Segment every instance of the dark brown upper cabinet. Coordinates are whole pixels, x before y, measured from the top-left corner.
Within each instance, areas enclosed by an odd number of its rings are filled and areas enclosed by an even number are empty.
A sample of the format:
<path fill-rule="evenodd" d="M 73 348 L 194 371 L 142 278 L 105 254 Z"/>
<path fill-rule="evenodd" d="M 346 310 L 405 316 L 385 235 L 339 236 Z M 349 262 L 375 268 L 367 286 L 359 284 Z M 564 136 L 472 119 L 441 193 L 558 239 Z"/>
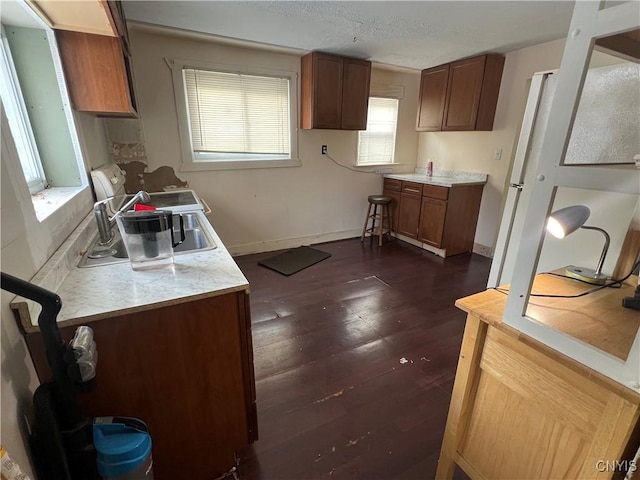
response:
<path fill-rule="evenodd" d="M 302 57 L 301 66 L 301 129 L 327 129 L 366 130 L 371 66 L 371 62 L 363 60 L 326 54 L 319 52 L 313 52 Z"/>
<path fill-rule="evenodd" d="M 428 69 L 422 72 L 416 129 L 420 131 L 451 131 L 492 130 L 504 63 L 504 56 L 491 54 L 472 58 Z"/>
<path fill-rule="evenodd" d="M 640 29 L 634 30 L 610 36 L 597 39 L 595 43 L 595 49 L 617 57 L 625 59 L 636 63 L 640 63 Z"/>
<path fill-rule="evenodd" d="M 448 64 L 422 71 L 419 100 L 417 124 L 417 129 L 421 131 L 440 131 L 442 127 L 442 122 L 444 115 L 449 74 L 450 69 Z"/>

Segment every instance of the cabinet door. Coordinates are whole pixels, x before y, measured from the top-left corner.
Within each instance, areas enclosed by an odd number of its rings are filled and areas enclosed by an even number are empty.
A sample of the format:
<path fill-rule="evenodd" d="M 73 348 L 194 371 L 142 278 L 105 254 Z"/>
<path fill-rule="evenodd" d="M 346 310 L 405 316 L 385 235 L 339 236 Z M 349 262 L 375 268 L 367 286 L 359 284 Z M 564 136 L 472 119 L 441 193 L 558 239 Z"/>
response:
<path fill-rule="evenodd" d="M 126 63 L 120 38 L 58 30 L 56 36 L 64 72 L 73 108 L 77 110 L 108 116 L 121 116 L 136 117 L 136 113 L 130 80 L 130 72 Z"/>
<path fill-rule="evenodd" d="M 396 232 L 411 238 L 417 238 L 419 224 L 421 203 L 421 197 L 417 195 L 402 193 L 401 196 L 400 206 L 398 216 L 398 231 Z"/>
<path fill-rule="evenodd" d="M 442 130 L 475 130 L 481 95 L 486 56 L 482 56 L 453 63 L 450 66 L 445 114 Z"/>
<path fill-rule="evenodd" d="M 422 197 L 418 239 L 423 242 L 437 247 L 441 247 L 447 206 L 447 202 L 443 200 L 427 197 Z"/>
<path fill-rule="evenodd" d="M 330 55 L 315 53 L 313 55 L 313 93 L 314 97 L 313 124 L 312 128 L 340 129 L 341 125 L 342 105 L 343 71 L 343 63 L 342 58 Z"/>
<path fill-rule="evenodd" d="M 401 200 L 401 196 L 400 192 L 392 190 L 385 190 L 383 191 L 383 195 L 388 197 L 392 199 L 392 204 L 391 202 L 390 208 L 392 219 L 392 231 L 396 233 L 398 232 L 398 225 L 399 209 Z"/>
<path fill-rule="evenodd" d="M 343 58 L 343 78 L 342 105 L 341 109 L 342 113 L 341 128 L 348 130 L 365 130 L 367 125 L 368 102 L 371 70 L 371 62 L 363 60 Z"/>
<path fill-rule="evenodd" d="M 421 131 L 441 131 L 442 125 L 445 108 L 446 93 L 449 75 L 449 64 L 422 71 L 417 119 L 416 130 Z"/>
<path fill-rule="evenodd" d="M 235 466 L 235 453 L 257 438 L 257 425 L 255 413 L 255 393 L 248 295 L 244 292 L 236 292 L 175 305 L 109 317 L 91 323 L 100 358 L 98 363 L 94 388 L 79 398 L 82 413 L 89 418 L 116 414 L 144 419 L 153 437 L 154 474 L 157 479 L 215 479 Z M 40 379 L 44 381 L 51 377 L 41 334 L 33 333 L 25 337 Z M 75 325 L 60 328 L 60 334 L 67 342 L 77 329 Z M 187 462 L 176 462 L 175 458 L 186 458 Z"/>

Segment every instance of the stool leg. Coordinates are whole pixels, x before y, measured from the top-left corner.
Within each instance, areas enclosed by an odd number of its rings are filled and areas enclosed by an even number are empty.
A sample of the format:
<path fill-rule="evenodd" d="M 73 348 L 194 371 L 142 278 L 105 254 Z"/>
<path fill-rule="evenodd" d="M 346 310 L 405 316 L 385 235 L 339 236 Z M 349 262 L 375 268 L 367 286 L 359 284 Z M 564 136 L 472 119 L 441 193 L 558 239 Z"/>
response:
<path fill-rule="evenodd" d="M 367 213 L 366 215 L 362 233 L 361 238 L 361 242 L 363 242 L 365 237 L 365 234 L 367 230 L 367 226 L 371 211 L 372 204 L 370 203 L 369 202 L 368 207 Z"/>
<path fill-rule="evenodd" d="M 378 228 L 378 246 L 380 247 L 382 246 L 382 242 L 384 231 L 385 205 L 381 206 L 380 220 Z"/>
<path fill-rule="evenodd" d="M 377 211 L 378 205 L 374 203 L 373 213 L 371 216 L 372 221 L 370 229 L 371 238 L 372 237 L 376 234 L 376 221 L 378 216 Z"/>
<path fill-rule="evenodd" d="M 390 234 L 389 215 L 389 206 L 385 204 L 382 208 L 381 230 L 380 235 L 379 246 L 383 245 L 382 244 L 382 237 L 385 233 Z M 386 232 L 385 229 L 385 222 L 386 224 Z"/>

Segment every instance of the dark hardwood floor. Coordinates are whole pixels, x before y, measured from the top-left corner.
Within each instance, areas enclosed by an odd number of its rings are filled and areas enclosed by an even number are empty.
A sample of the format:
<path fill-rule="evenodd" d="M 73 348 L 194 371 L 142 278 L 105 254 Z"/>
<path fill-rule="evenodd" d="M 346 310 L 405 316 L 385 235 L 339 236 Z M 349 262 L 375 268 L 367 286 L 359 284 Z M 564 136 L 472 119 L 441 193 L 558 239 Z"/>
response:
<path fill-rule="evenodd" d="M 293 480 L 313 478 L 400 479 L 432 479 L 435 474 L 465 321 L 465 314 L 453 305 L 457 298 L 485 289 L 491 260 L 478 255 L 468 254 L 443 259 L 400 241 L 393 241 L 380 248 L 369 240 L 352 239 L 314 246 L 332 254 L 330 258 L 288 278 L 258 265 L 258 260 L 272 256 L 275 252 L 237 257 L 236 261 L 250 282 L 259 429 L 259 440 L 240 453 L 240 476 L 244 479 Z M 455 478 L 467 478 L 459 471 Z"/>

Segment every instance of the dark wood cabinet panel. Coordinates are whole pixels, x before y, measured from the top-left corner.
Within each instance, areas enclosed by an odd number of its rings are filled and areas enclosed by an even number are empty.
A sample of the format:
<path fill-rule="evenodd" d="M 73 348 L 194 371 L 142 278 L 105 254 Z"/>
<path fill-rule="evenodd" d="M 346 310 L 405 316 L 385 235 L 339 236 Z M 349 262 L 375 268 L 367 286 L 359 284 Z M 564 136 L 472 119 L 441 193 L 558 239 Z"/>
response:
<path fill-rule="evenodd" d="M 361 130 L 366 129 L 367 121 L 369 92 L 371 71 L 371 63 L 367 61 L 357 59 L 345 58 L 343 62 L 343 75 L 342 110 L 341 128 L 345 130 Z"/>
<path fill-rule="evenodd" d="M 401 191 L 402 187 L 402 181 L 397 179 L 388 178 L 384 178 L 383 187 L 383 188 L 386 192 L 386 190 Z"/>
<path fill-rule="evenodd" d="M 505 58 L 500 55 L 487 55 L 482 85 L 482 89 L 476 122 L 475 131 L 491 131 L 493 127 L 499 94 L 502 75 L 504 66 Z"/>
<path fill-rule="evenodd" d="M 420 196 L 422 195 L 423 184 L 416 182 L 402 181 L 402 187 L 401 189 L 402 193 L 410 194 Z"/>
<path fill-rule="evenodd" d="M 444 229 L 445 219 L 447 211 L 447 202 L 443 200 L 426 197 L 422 197 L 419 228 L 418 235 L 418 240 L 436 247 L 441 248 Z"/>
<path fill-rule="evenodd" d="M 326 54 L 319 52 L 313 52 L 301 58 L 301 111 L 300 120 L 302 129 L 337 129 L 366 130 L 371 62 Z"/>
<path fill-rule="evenodd" d="M 417 238 L 419 224 L 421 204 L 421 196 L 410 193 L 401 193 L 401 197 L 398 218 L 398 228 L 397 232 L 410 238 Z"/>
<path fill-rule="evenodd" d="M 343 63 L 340 58 L 327 55 L 317 55 L 313 57 L 313 71 L 315 91 L 314 100 L 314 124 L 316 128 L 339 128 L 341 123 L 342 101 Z"/>
<path fill-rule="evenodd" d="M 437 131 L 441 130 L 445 107 L 448 80 L 449 76 L 449 64 L 422 71 L 419 99 L 417 122 L 417 131 Z"/>
<path fill-rule="evenodd" d="M 437 199 L 446 200 L 448 199 L 450 188 L 441 186 L 424 184 L 423 186 L 422 193 L 423 196 Z"/>
<path fill-rule="evenodd" d="M 235 466 L 235 452 L 257 439 L 257 426 L 249 301 L 246 292 L 236 292 L 186 303 L 97 320 L 89 324 L 93 329 L 99 357 L 93 391 L 78 396 L 84 416 L 90 417 L 119 415 L 140 418 L 148 424 L 153 442 L 154 472 L 157 478 L 217 478 Z M 40 381 L 47 381 L 50 375 L 41 335 L 35 332 L 25 336 Z M 76 327 L 60 325 L 61 336 L 67 341 L 72 337 Z"/>
<path fill-rule="evenodd" d="M 449 195 L 447 203 L 447 213 L 444 225 L 442 244 L 442 248 L 446 248 L 447 256 L 459 254 L 473 251 L 474 242 L 482 196 L 484 185 L 469 185 L 465 186 L 457 186 L 449 189 Z"/>
<path fill-rule="evenodd" d="M 640 58 L 640 29 L 634 30 L 610 36 L 597 39 L 595 43 L 595 50 L 604 52 L 610 55 L 614 56 L 637 63 Z"/>
<path fill-rule="evenodd" d="M 482 82 L 485 65 L 485 56 L 457 62 L 451 64 L 448 85 L 448 97 L 442 129 L 447 130 L 473 130 L 475 127 L 482 86 Z"/>
<path fill-rule="evenodd" d="M 422 73 L 416 130 L 421 131 L 442 131 L 492 130 L 504 63 L 504 56 L 489 54 L 459 61 L 425 70 Z"/>
<path fill-rule="evenodd" d="M 449 187 L 451 188 L 426 185 L 424 187 L 420 215 L 420 222 L 418 239 L 426 244 L 445 250 L 447 256 L 455 255 L 473 251 L 474 240 L 483 189 L 483 185 L 468 185 Z"/>
<path fill-rule="evenodd" d="M 130 61 L 123 47 L 122 38 L 59 30 L 55 32 L 72 107 L 76 110 L 105 116 L 126 117 L 133 117 L 137 116 Z"/>

